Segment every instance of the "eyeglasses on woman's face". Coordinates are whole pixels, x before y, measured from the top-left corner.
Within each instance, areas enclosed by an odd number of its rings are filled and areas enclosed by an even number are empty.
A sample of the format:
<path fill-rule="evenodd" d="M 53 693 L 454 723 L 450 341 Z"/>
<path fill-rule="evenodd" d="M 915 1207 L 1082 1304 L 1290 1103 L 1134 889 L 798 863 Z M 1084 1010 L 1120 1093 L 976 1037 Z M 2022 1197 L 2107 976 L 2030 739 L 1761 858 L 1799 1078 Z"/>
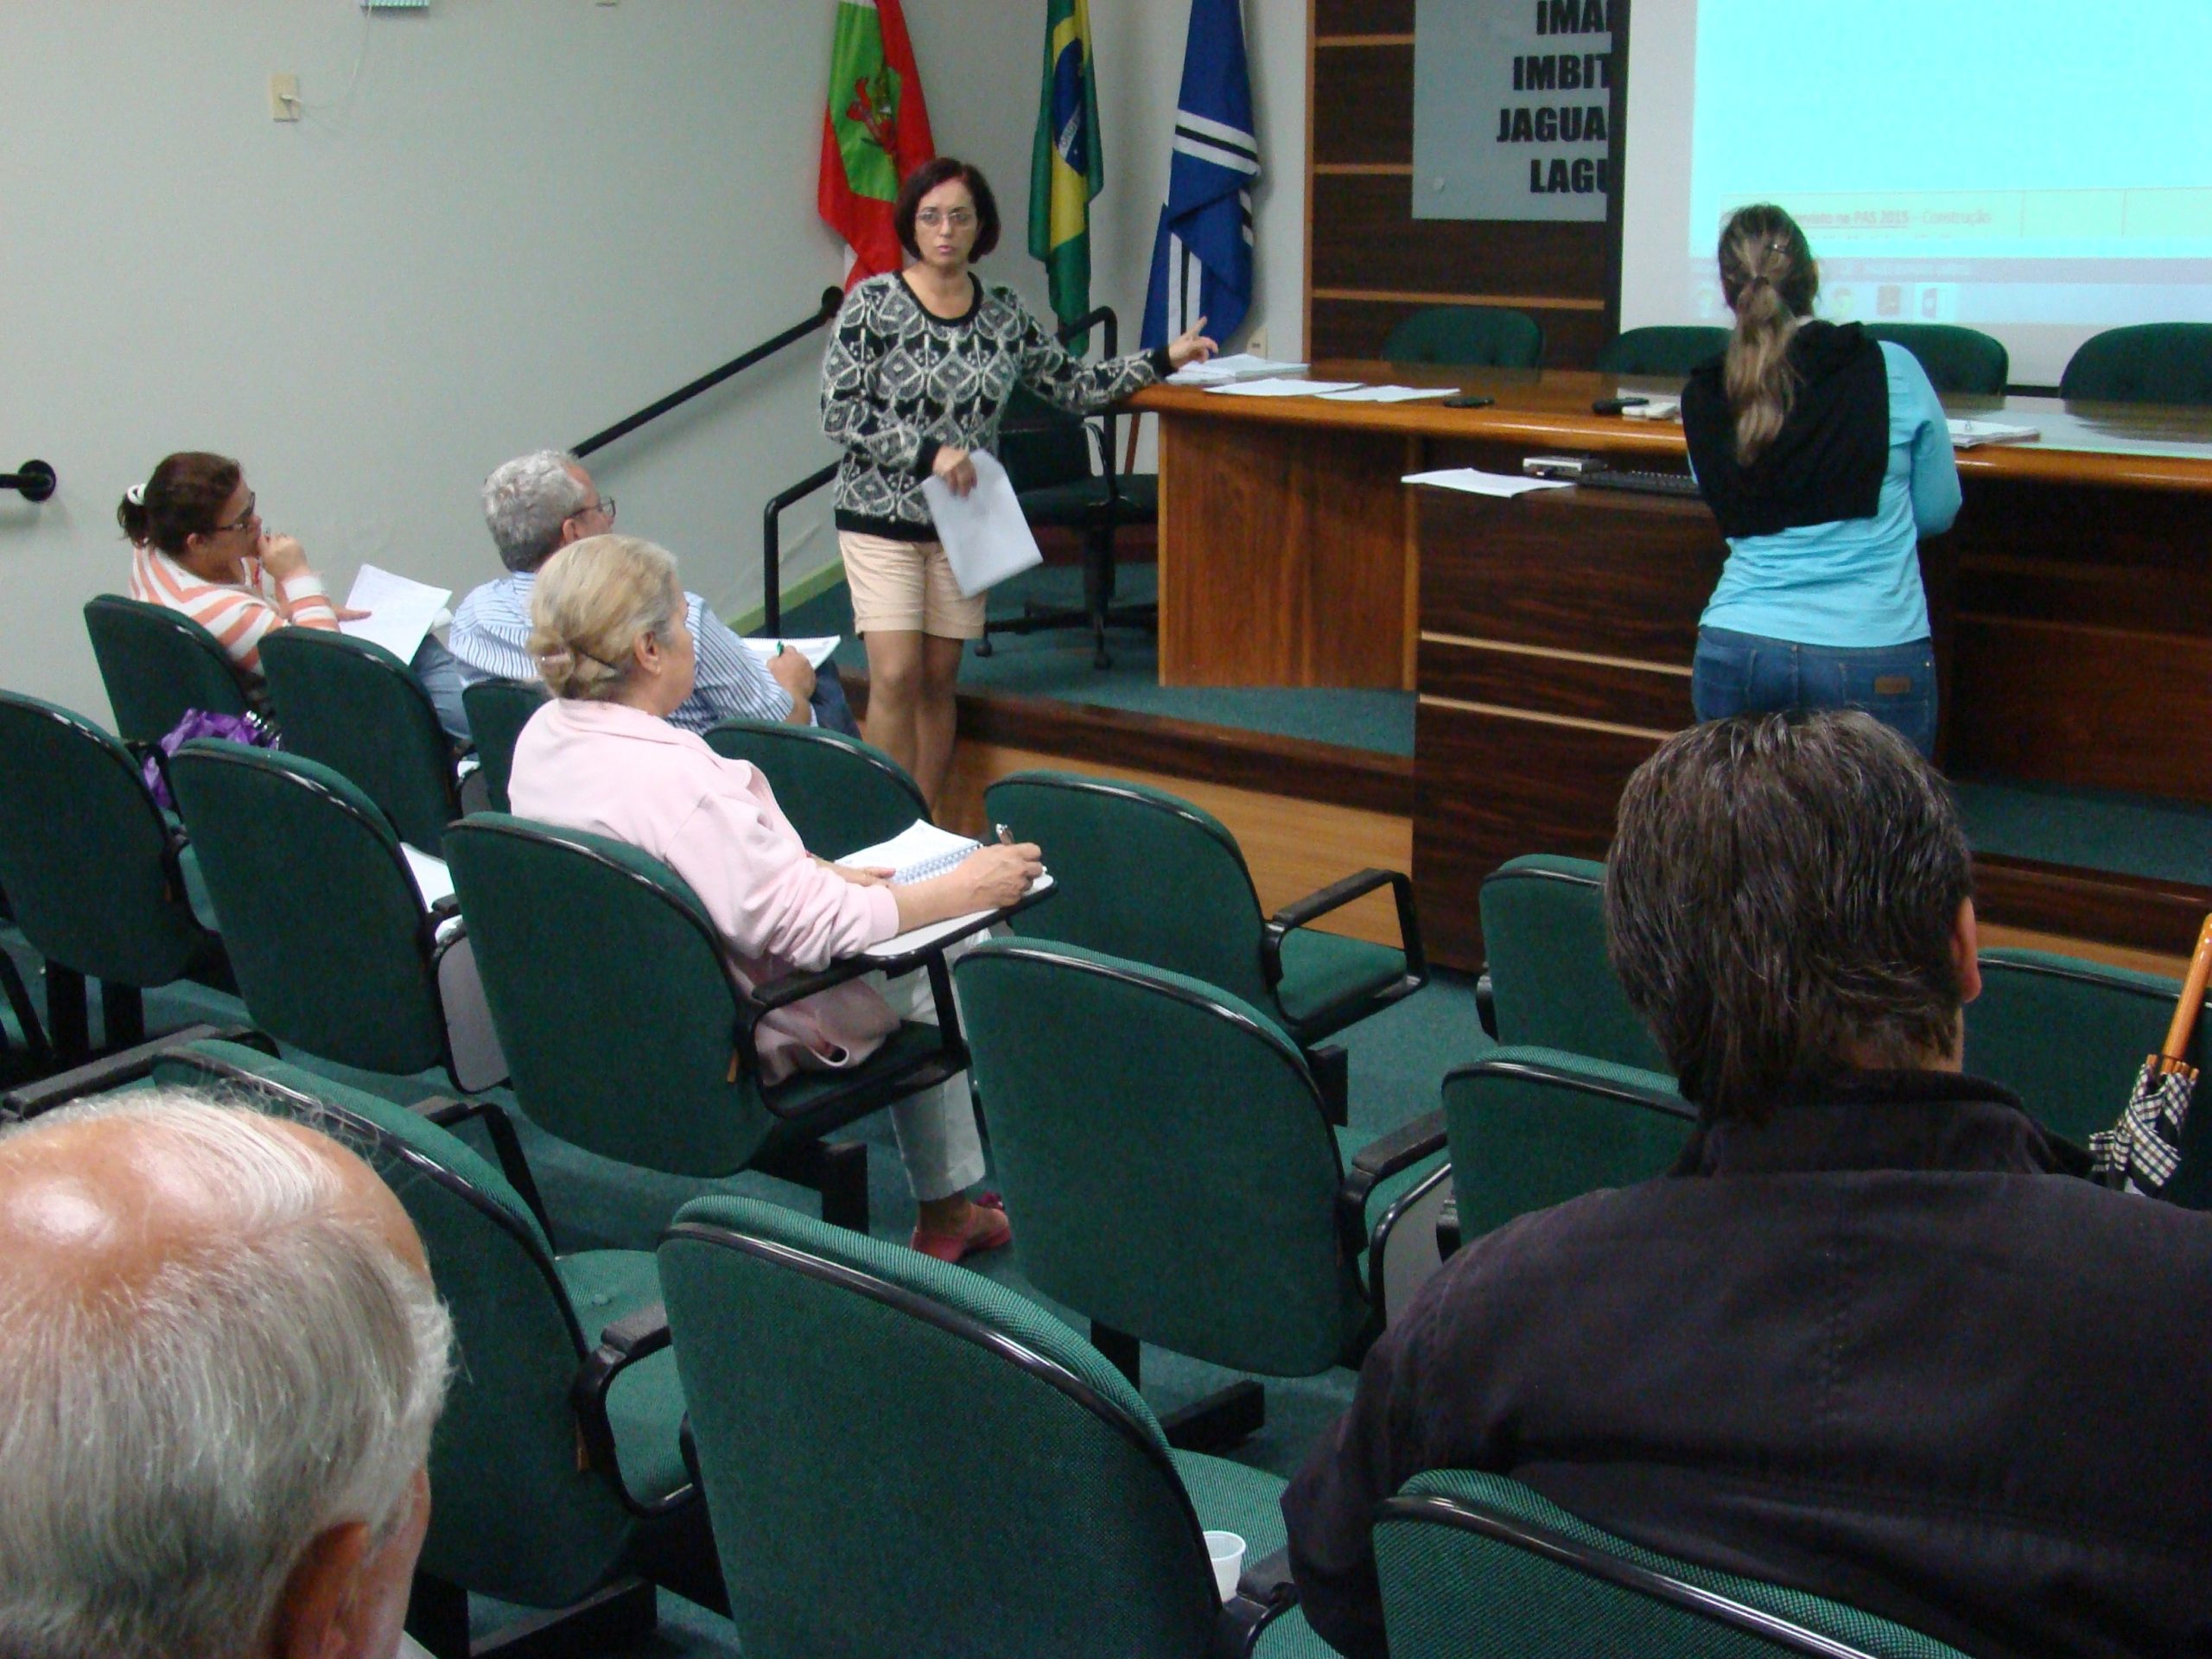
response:
<path fill-rule="evenodd" d="M 976 224 L 976 214 L 973 210 L 965 208 L 940 209 L 925 207 L 916 213 L 916 223 L 931 230 L 944 226 L 957 230 L 971 228 Z"/>
<path fill-rule="evenodd" d="M 257 497 L 250 490 L 243 513 L 234 519 L 215 524 L 207 534 L 216 535 L 246 530 L 257 520 Z"/>

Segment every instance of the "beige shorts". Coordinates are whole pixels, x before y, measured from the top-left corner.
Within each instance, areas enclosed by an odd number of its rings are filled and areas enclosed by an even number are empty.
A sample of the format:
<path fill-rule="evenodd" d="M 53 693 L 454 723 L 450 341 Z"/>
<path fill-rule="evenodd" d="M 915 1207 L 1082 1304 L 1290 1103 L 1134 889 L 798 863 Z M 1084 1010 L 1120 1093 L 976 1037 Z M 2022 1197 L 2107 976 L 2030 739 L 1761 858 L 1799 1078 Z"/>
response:
<path fill-rule="evenodd" d="M 963 597 L 941 543 L 906 542 L 859 532 L 839 531 L 838 539 L 854 610 L 855 632 L 863 634 L 874 631 L 914 631 L 941 638 L 967 640 L 981 638 L 984 632 L 985 596 Z"/>

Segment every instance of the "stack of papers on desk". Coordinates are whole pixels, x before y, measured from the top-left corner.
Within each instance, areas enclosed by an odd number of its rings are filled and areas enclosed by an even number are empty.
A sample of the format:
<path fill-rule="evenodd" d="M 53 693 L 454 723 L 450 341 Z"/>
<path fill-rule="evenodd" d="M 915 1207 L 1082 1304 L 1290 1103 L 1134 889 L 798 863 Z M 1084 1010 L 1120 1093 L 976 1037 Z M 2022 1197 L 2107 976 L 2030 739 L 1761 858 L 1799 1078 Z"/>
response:
<path fill-rule="evenodd" d="M 844 855 L 836 861 L 848 868 L 887 868 L 892 870 L 891 886 L 905 886 L 949 873 L 982 846 L 978 842 L 941 829 L 922 819 L 885 842 Z M 993 912 L 980 911 L 907 931 L 868 948 L 863 954 L 887 960 L 906 955 L 957 933 Z M 1027 891 L 1032 894 L 1051 888 L 1054 881 L 1048 871 L 1033 880 Z"/>
<path fill-rule="evenodd" d="M 1206 387 L 1224 385 L 1240 380 L 1286 376 L 1305 372 L 1310 366 L 1306 363 L 1270 359 L 1245 353 L 1217 355 L 1203 364 L 1191 364 L 1167 377 L 1166 385 Z"/>
<path fill-rule="evenodd" d="M 1382 403 L 1386 404 L 1446 397 L 1455 394 L 1455 389 L 1449 386 L 1427 388 L 1388 385 L 1357 385 L 1346 389 L 1319 394 L 1329 401 Z"/>
<path fill-rule="evenodd" d="M 1966 449 L 1986 444 L 2031 442 L 2040 439 L 2039 429 L 2031 426 L 1951 418 L 1946 422 L 1954 448 Z"/>
<path fill-rule="evenodd" d="M 1204 389 L 1213 394 L 1263 397 L 1298 397 L 1348 391 L 1359 387 L 1361 383 L 1269 378 L 1211 386 Z"/>
<path fill-rule="evenodd" d="M 1547 480 L 1520 474 L 1499 474 L 1471 468 L 1454 468 L 1408 474 L 1401 481 L 1407 484 L 1425 485 L 1492 497 L 1509 498 L 1535 491 L 1569 487 L 1572 480 Z"/>
<path fill-rule="evenodd" d="M 365 563 L 359 568 L 345 606 L 371 613 L 362 619 L 340 621 L 342 632 L 381 645 L 405 662 L 410 662 L 430 627 L 448 618 L 446 608 L 452 590 L 429 586 Z"/>
<path fill-rule="evenodd" d="M 1650 421 L 1678 421 L 1681 417 L 1681 401 L 1679 397 L 1651 397 L 1643 404 L 1624 408 L 1621 412 L 1624 418 Z"/>

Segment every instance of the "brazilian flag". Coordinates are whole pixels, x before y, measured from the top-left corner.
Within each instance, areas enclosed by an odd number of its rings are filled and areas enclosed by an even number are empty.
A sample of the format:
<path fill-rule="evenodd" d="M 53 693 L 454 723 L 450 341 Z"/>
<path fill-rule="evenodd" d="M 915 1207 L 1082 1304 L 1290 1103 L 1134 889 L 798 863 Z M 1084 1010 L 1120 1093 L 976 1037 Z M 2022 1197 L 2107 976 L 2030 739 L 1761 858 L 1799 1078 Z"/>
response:
<path fill-rule="evenodd" d="M 1028 244 L 1031 255 L 1046 264 L 1052 308 L 1064 325 L 1090 310 L 1089 203 L 1104 187 L 1104 168 L 1097 111 L 1087 0 L 1048 0 L 1046 34 L 1039 110 L 1033 150 Z"/>

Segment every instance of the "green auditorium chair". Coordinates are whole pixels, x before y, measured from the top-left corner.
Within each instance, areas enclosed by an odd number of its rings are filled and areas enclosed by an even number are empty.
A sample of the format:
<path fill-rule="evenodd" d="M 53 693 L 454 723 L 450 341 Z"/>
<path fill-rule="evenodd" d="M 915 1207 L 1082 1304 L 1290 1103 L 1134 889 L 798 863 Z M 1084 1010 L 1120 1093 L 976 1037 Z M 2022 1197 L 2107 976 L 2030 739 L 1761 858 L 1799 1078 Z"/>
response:
<path fill-rule="evenodd" d="M 444 827 L 461 812 L 452 741 L 442 727 L 429 697 L 410 666 L 381 645 L 329 630 L 289 627 L 271 631 L 261 643 L 261 658 L 274 714 L 283 729 L 286 751 L 331 767 L 353 782 L 384 811 L 404 842 L 433 855 L 439 854 Z"/>
<path fill-rule="evenodd" d="M 1262 1659 L 1328 1658 L 1295 1610 L 1281 1566 L 1281 1478 L 1207 1455 L 1173 1449 L 1154 1414 L 1118 1372 L 1050 1313 L 979 1274 L 752 1199 L 711 1196 L 684 1205 L 658 1247 L 668 1314 L 738 1634 L 747 1659 L 1218 1659 L 1255 1652 Z M 1235 1531 L 1249 1547 L 1241 1592 L 1224 1605 L 1216 1591 L 1201 1529 Z"/>
<path fill-rule="evenodd" d="M 2183 404 L 2212 404 L 2212 322 L 2172 322 L 2132 326 L 2108 330 L 2091 337 L 2076 350 L 2063 371 L 2060 386 L 2061 397 L 2071 400 Z"/>
<path fill-rule="evenodd" d="M 1477 1237 L 1524 1213 L 1560 1204 L 1594 1190 L 1630 1185 L 1663 1174 L 1676 1162 L 1694 1126 L 1696 1113 L 1663 1075 L 1543 1048 L 1501 1047 L 1475 1064 L 1452 1071 L 1443 1082 L 1443 1114 L 1450 1145 L 1455 1214 L 1444 1223 L 1447 1249 L 1455 1239 Z"/>
<path fill-rule="evenodd" d="M 458 1340 L 452 1384 L 431 1447 L 432 1516 L 410 1602 L 409 1630 L 442 1659 L 469 1654 L 466 1591 L 559 1615 L 526 1622 L 578 1654 L 644 1636 L 653 1622 L 653 1584 L 718 1609 L 726 1606 L 706 1517 L 679 1443 L 684 1409 L 652 1253 L 630 1249 L 559 1253 L 517 1138 L 498 1106 L 432 1099 L 410 1109 L 232 1042 L 199 1040 L 156 1045 L 60 1079 L 39 1092 L 38 1110 L 140 1081 L 195 1088 L 297 1118 L 344 1141 L 382 1173 L 416 1225 Z M 489 1160 L 454 1133 L 467 1124 L 493 1147 Z"/>
<path fill-rule="evenodd" d="M 1596 365 L 1599 372 L 1630 376 L 1669 377 L 1688 375 L 1701 363 L 1725 352 L 1731 335 L 1729 328 L 1708 326 L 1662 326 L 1628 329 L 1609 342 L 1599 353 Z"/>
<path fill-rule="evenodd" d="M 1510 368 L 1535 368 L 1541 365 L 1544 346 L 1543 330 L 1535 320 L 1520 310 L 1491 306 L 1438 306 L 1416 311 L 1393 328 L 1380 354 L 1389 362 Z"/>
<path fill-rule="evenodd" d="M 524 725 L 549 697 L 542 684 L 493 680 L 468 685 L 462 691 L 462 700 L 489 802 L 493 810 L 504 812 L 512 810 L 508 790 L 514 747 Z"/>
<path fill-rule="evenodd" d="M 24 1063 L 35 1071 L 43 1071 L 52 1059 L 52 1052 L 27 984 L 4 942 L 0 940 L 0 990 L 3 992 L 16 1027 L 12 1039 L 0 1041 L 0 1060 L 13 1053 L 13 1043 L 19 1040 L 24 1052 Z M 3 891 L 0 889 L 0 923 L 13 927 L 14 915 Z"/>
<path fill-rule="evenodd" d="M 861 957 L 753 990 L 741 980 L 705 911 L 687 884 L 662 861 L 620 841 L 483 812 L 451 827 L 447 853 L 518 1104 L 533 1122 L 556 1136 L 614 1160 L 680 1175 L 721 1178 L 752 1167 L 820 1191 L 825 1218 L 865 1231 L 868 1214 L 865 1144 L 824 1142 L 822 1136 L 964 1070 L 967 1059 L 941 955 L 928 963 L 944 1027 L 906 1021 L 863 1064 L 832 1071 L 800 1070 L 774 1086 L 761 1086 L 753 1034 L 765 1014 L 876 965 Z"/>
<path fill-rule="evenodd" d="M 207 740 L 194 740 L 171 758 L 169 773 L 245 1005 L 257 1026 L 279 1040 L 325 1060 L 398 1077 L 442 1066 L 463 1091 L 473 1092 L 499 1083 L 506 1071 L 476 994 L 467 946 L 448 895 L 430 905 L 390 822 L 363 791 L 330 767 L 295 756 Z"/>
<path fill-rule="evenodd" d="M 1241 1371 L 1302 1377 L 1358 1362 L 1381 1326 L 1378 1223 L 1438 1160 L 1444 1137 L 1433 1114 L 1372 1141 L 1330 1125 L 1317 1082 L 1275 1021 L 1241 998 L 1185 976 L 1071 945 L 992 938 L 965 953 L 954 969 L 980 1096 L 988 1103 L 996 1169 L 1014 1225 L 1016 1262 L 1029 1283 L 1090 1320 L 1093 1341 L 1136 1382 L 1141 1340 Z M 1179 1417 L 1173 1431 L 1180 1445 L 1220 1445 L 1257 1426 L 1264 1411 L 1259 1385 L 1247 1380 Z"/>
<path fill-rule="evenodd" d="M 153 743 L 174 729 L 189 709 L 242 715 L 253 706 L 256 694 L 212 633 L 194 620 L 168 607 L 112 594 L 95 596 L 84 606 L 85 621 L 120 736 L 128 743 Z"/>
<path fill-rule="evenodd" d="M 1303 1048 L 1340 1123 L 1347 1085 L 1345 1052 L 1323 1040 L 1423 987 L 1428 976 L 1410 880 L 1404 874 L 1370 869 L 1354 874 L 1264 917 L 1249 869 L 1233 835 L 1211 814 L 1170 793 L 1135 784 L 1052 771 L 1024 771 L 1000 779 L 985 791 L 986 816 L 1022 841 L 1038 843 L 1056 880 L 1053 900 L 1013 918 L 1014 931 L 1142 961 L 1207 982 L 1261 1007 Z M 1386 886 L 1394 893 L 1402 949 L 1319 931 L 1309 925 L 1352 900 Z"/>
<path fill-rule="evenodd" d="M 780 807 L 809 850 L 830 859 L 887 841 L 931 815 L 918 787 L 893 758 L 861 740 L 817 728 L 728 718 L 708 728 L 704 739 L 718 755 L 751 762 L 765 774 Z"/>
<path fill-rule="evenodd" d="M 1592 860 L 1541 855 L 1515 858 L 1485 877 L 1480 888 L 1480 912 L 1486 958 L 1484 1025 L 1501 1043 L 1558 1049 L 1652 1071 L 1669 1069 L 1653 1037 L 1630 1006 L 1607 958 L 1602 901 L 1603 865 Z"/>
<path fill-rule="evenodd" d="M 143 991 L 190 975 L 220 987 L 230 982 L 221 943 L 196 920 L 188 893 L 188 857 L 182 835 L 162 812 L 143 779 L 140 764 L 122 744 L 88 720 L 57 705 L 14 692 L 0 692 L 0 877 L 25 941 L 47 961 L 47 1025 L 54 1049 L 66 1065 L 91 1050 L 86 979 L 100 982 L 105 1039 L 109 1047 L 131 1046 L 144 1037 Z M 24 1033 L 36 1053 L 35 1018 Z"/>
<path fill-rule="evenodd" d="M 2145 1058 L 2162 1047 L 2182 987 L 2178 980 L 2042 951 L 2003 947 L 1980 953 L 1982 995 L 1965 1010 L 1964 1069 L 2010 1088 L 2044 1126 L 2079 1146 L 2117 1120 Z M 2212 1207 L 2212 1133 L 2200 1110 L 2187 1120 L 2182 1169 L 2165 1197 L 2196 1207 Z M 2206 1020 L 2200 1018 L 2191 1046 L 2191 1060 L 2201 1066 L 2212 1056 Z"/>
<path fill-rule="evenodd" d="M 1433 1471 L 1417 1476 L 1377 1509 L 1373 1538 L 1392 1659 L 1755 1659 L 1770 1655 L 1804 1656 L 1806 1659 L 1964 1659 L 1955 1649 L 1884 1619 L 1811 1594 L 1689 1564 L 1611 1536 L 1505 1477 L 1462 1471 Z"/>
<path fill-rule="evenodd" d="M 1954 324 L 1866 323 L 1867 336 L 1904 346 L 1918 360 L 1937 392 L 2003 396 L 2009 379 L 2009 353 L 2001 341 L 1979 331 Z"/>
<path fill-rule="evenodd" d="M 1094 665 L 1102 670 L 1112 666 L 1104 636 L 1109 625 L 1158 628 L 1157 604 L 1116 606 L 1115 540 L 1118 531 L 1158 523 L 1158 475 L 1119 473 L 1104 423 L 1075 416 L 1017 385 L 1004 408 L 999 454 L 1027 520 L 1034 527 L 1064 529 L 1079 536 L 1084 551 L 1084 604 L 1071 610 L 1027 603 L 1020 618 L 989 621 L 976 652 L 989 655 L 989 634 L 1061 627 L 1087 627 L 1094 638 Z M 1101 469 L 1093 472 L 1094 450 Z"/>

